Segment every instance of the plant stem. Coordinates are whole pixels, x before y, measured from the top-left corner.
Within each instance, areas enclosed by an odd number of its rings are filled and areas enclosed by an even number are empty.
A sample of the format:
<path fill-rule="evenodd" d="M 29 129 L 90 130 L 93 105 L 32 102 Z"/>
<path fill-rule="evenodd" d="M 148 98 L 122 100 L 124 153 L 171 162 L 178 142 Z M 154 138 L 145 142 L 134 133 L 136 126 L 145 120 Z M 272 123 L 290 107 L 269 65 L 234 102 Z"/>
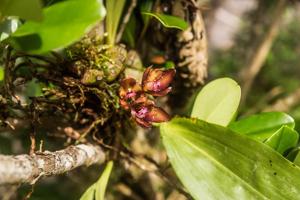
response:
<path fill-rule="evenodd" d="M 126 0 L 107 0 L 106 3 L 107 14 L 106 19 L 106 28 L 108 35 L 108 43 L 109 45 L 113 45 L 115 44 L 116 34 L 119 23 L 120 18 L 122 14 L 122 13 Z"/>
<path fill-rule="evenodd" d="M 132 12 L 136 6 L 137 2 L 137 0 L 132 0 L 132 1 L 125 16 L 121 25 L 120 29 L 116 38 L 116 41 L 117 43 L 120 42 L 121 39 L 126 26 L 129 21 L 130 17 L 132 13 Z"/>

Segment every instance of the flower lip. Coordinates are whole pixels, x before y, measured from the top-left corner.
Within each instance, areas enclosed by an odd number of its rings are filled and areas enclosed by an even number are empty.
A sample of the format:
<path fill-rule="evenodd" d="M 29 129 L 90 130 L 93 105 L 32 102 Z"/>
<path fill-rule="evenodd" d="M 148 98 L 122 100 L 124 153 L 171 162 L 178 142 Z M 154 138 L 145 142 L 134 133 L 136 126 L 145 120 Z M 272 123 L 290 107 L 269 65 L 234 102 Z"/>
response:
<path fill-rule="evenodd" d="M 142 107 L 136 110 L 133 109 L 131 112 L 133 116 L 137 117 L 138 118 L 144 118 L 149 111 L 149 110 L 146 106 L 142 106 Z"/>
<path fill-rule="evenodd" d="M 154 82 L 153 85 L 153 91 L 157 92 L 160 91 L 161 87 L 161 82 Z"/>
<path fill-rule="evenodd" d="M 137 94 L 136 92 L 132 91 L 128 91 L 125 96 L 126 98 L 127 99 L 135 97 Z"/>

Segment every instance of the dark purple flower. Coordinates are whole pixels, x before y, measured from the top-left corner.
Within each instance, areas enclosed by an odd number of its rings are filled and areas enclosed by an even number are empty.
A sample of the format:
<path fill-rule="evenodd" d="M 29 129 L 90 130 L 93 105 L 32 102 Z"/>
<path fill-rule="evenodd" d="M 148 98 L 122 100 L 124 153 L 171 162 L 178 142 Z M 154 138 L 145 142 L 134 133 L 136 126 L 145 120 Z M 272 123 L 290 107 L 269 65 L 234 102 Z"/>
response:
<path fill-rule="evenodd" d="M 170 92 L 171 91 L 171 87 L 169 87 L 174 77 L 176 72 L 175 69 L 171 69 L 165 70 L 149 67 L 144 71 L 142 82 L 142 90 L 154 96 L 163 96 Z"/>

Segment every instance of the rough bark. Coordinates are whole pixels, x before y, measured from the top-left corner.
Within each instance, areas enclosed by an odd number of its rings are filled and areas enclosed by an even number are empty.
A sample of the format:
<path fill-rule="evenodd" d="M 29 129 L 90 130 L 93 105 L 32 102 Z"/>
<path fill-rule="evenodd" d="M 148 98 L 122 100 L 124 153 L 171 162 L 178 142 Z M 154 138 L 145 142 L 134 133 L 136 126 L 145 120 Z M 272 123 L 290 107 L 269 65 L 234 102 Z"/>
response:
<path fill-rule="evenodd" d="M 74 146 L 70 146 L 65 149 L 53 152 L 46 151 L 37 153 L 33 155 L 18 155 L 14 156 L 0 155 L 0 184 L 32 183 L 42 176 L 48 176 L 60 174 L 71 170 L 77 167 L 84 165 L 89 165 L 97 163 L 103 163 L 105 160 L 105 154 L 99 146 L 95 146 L 90 144 L 82 144 Z"/>

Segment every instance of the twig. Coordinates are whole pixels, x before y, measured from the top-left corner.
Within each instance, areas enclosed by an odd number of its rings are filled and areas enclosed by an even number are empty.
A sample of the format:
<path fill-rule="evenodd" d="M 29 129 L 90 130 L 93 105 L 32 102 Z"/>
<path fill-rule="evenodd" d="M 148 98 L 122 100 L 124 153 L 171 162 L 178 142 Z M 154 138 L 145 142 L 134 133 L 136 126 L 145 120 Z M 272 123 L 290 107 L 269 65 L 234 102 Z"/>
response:
<path fill-rule="evenodd" d="M 103 163 L 105 160 L 105 154 L 99 146 L 88 144 L 81 144 L 74 146 L 70 146 L 65 149 L 59 151 L 53 152 L 46 151 L 37 153 L 33 155 L 22 155 L 12 156 L 0 155 L 0 185 L 5 184 L 28 183 L 35 183 L 40 177 L 45 176 L 49 176 L 61 174 L 83 165 L 89 165 L 97 163 Z"/>
<path fill-rule="evenodd" d="M 161 169 L 158 164 L 156 165 L 155 166 L 156 169 L 150 169 L 136 160 L 136 158 L 133 158 L 127 155 L 121 155 L 122 157 L 127 158 L 129 162 L 130 162 L 142 170 L 147 172 L 149 173 L 153 173 L 160 177 L 163 180 L 170 186 L 175 189 L 180 193 L 186 197 L 186 198 L 191 199 L 192 199 L 189 193 L 183 188 L 177 185 L 177 184 L 170 180 L 170 178 L 164 173 L 164 169 Z"/>
<path fill-rule="evenodd" d="M 101 140 L 100 140 L 94 135 L 93 134 L 93 139 L 99 143 L 103 148 L 106 148 L 115 152 L 118 153 L 121 158 L 125 159 L 140 169 L 149 173 L 153 173 L 160 177 L 163 180 L 170 186 L 177 190 L 177 191 L 183 195 L 188 199 L 192 199 L 189 193 L 179 186 L 171 181 L 168 176 L 164 173 L 165 169 L 152 159 L 146 156 L 140 155 L 138 155 L 132 152 L 128 149 L 124 149 L 127 151 L 125 152 L 114 147 L 106 144 Z M 138 161 L 138 158 L 141 158 L 155 166 L 153 167 L 148 167 Z"/>
<path fill-rule="evenodd" d="M 119 43 L 122 37 L 124 31 L 128 22 L 129 22 L 130 17 L 132 13 L 132 12 L 136 6 L 137 2 L 137 0 L 132 0 L 132 1 L 125 16 L 124 17 L 123 21 L 120 27 L 120 29 L 117 35 L 116 39 L 116 43 Z"/>
<path fill-rule="evenodd" d="M 43 61 L 50 64 L 54 66 L 55 66 L 58 64 L 54 61 L 53 61 L 47 57 L 45 56 L 40 55 L 28 54 L 20 52 L 16 53 L 12 58 L 12 59 L 16 59 L 20 57 L 25 57 L 37 59 L 41 61 Z"/>
<path fill-rule="evenodd" d="M 35 140 L 36 132 L 36 127 L 35 129 L 36 124 L 35 123 L 37 122 L 36 118 L 35 105 L 35 101 L 34 98 L 30 106 L 31 114 L 30 113 L 31 117 L 31 124 L 30 122 L 31 126 L 30 137 L 30 142 L 31 142 L 29 154 L 32 155 L 34 154 L 36 146 L 36 138 Z"/>
<path fill-rule="evenodd" d="M 24 200 L 29 200 L 34 191 L 34 186 L 36 185 L 31 185 L 30 191 L 29 191 L 23 199 Z"/>
<path fill-rule="evenodd" d="M 30 142 L 31 142 L 29 154 L 32 155 L 34 154 L 36 145 L 35 135 L 36 135 L 34 126 L 32 126 L 32 129 L 30 133 Z"/>
<path fill-rule="evenodd" d="M 243 115 L 247 116 L 252 114 L 257 113 L 264 109 L 268 103 L 280 95 L 284 92 L 283 88 L 281 86 L 277 86 L 273 88 L 268 92 L 261 98 L 256 101 L 255 105 L 254 105 L 246 111 Z"/>
<path fill-rule="evenodd" d="M 83 140 L 91 131 L 93 129 L 99 124 L 102 123 L 100 124 L 104 124 L 107 119 L 108 118 L 102 119 L 104 118 L 100 117 L 99 118 L 92 122 L 90 126 L 88 127 L 86 131 L 83 132 L 78 140 L 78 142 Z"/>
<path fill-rule="evenodd" d="M 157 175 L 163 179 L 167 184 L 176 189 L 176 190 L 187 198 L 190 199 L 192 199 L 189 193 L 179 186 L 171 181 L 169 177 L 165 174 L 165 170 L 171 165 L 166 166 L 168 167 L 163 167 L 154 160 L 146 155 L 135 154 L 135 153 L 128 149 L 129 148 L 124 147 L 128 153 L 126 156 L 126 153 L 122 152 L 120 153 L 125 154 L 120 156 L 125 156 L 131 162 L 139 168 L 150 173 L 153 173 Z M 138 162 L 138 158 L 141 158 L 153 165 L 154 165 L 154 169 L 148 169 L 150 168 Z"/>
<path fill-rule="evenodd" d="M 277 111 L 286 112 L 290 110 L 290 109 L 296 105 L 300 104 L 300 88 L 299 88 L 296 90 L 291 94 L 286 97 L 283 98 L 278 100 L 273 104 L 264 109 L 264 111 Z"/>
<path fill-rule="evenodd" d="M 263 39 L 259 46 L 257 48 L 254 52 L 250 59 L 249 65 L 247 66 L 241 71 L 240 75 L 242 79 L 242 102 L 243 104 L 246 98 L 246 97 L 252 86 L 252 84 L 256 76 L 259 72 L 263 66 L 264 63 L 270 50 L 275 39 L 278 34 L 282 16 L 285 10 L 286 5 L 287 1 L 285 0 L 279 0 L 275 8 L 275 10 L 273 14 L 274 18 L 274 19 Z"/>
<path fill-rule="evenodd" d="M 14 66 L 15 62 L 15 61 L 11 59 L 12 53 L 12 49 L 8 44 L 5 48 L 6 52 L 5 58 L 4 73 L 4 81 L 5 95 L 10 96 L 15 98 L 18 103 L 19 104 L 20 104 L 20 100 L 19 99 L 11 90 L 11 67 Z"/>
<path fill-rule="evenodd" d="M 136 194 L 130 187 L 123 183 L 120 183 L 116 185 L 115 188 L 118 191 L 123 195 L 130 199 L 135 200 L 142 200 L 143 198 L 138 195 L 140 194 Z"/>

